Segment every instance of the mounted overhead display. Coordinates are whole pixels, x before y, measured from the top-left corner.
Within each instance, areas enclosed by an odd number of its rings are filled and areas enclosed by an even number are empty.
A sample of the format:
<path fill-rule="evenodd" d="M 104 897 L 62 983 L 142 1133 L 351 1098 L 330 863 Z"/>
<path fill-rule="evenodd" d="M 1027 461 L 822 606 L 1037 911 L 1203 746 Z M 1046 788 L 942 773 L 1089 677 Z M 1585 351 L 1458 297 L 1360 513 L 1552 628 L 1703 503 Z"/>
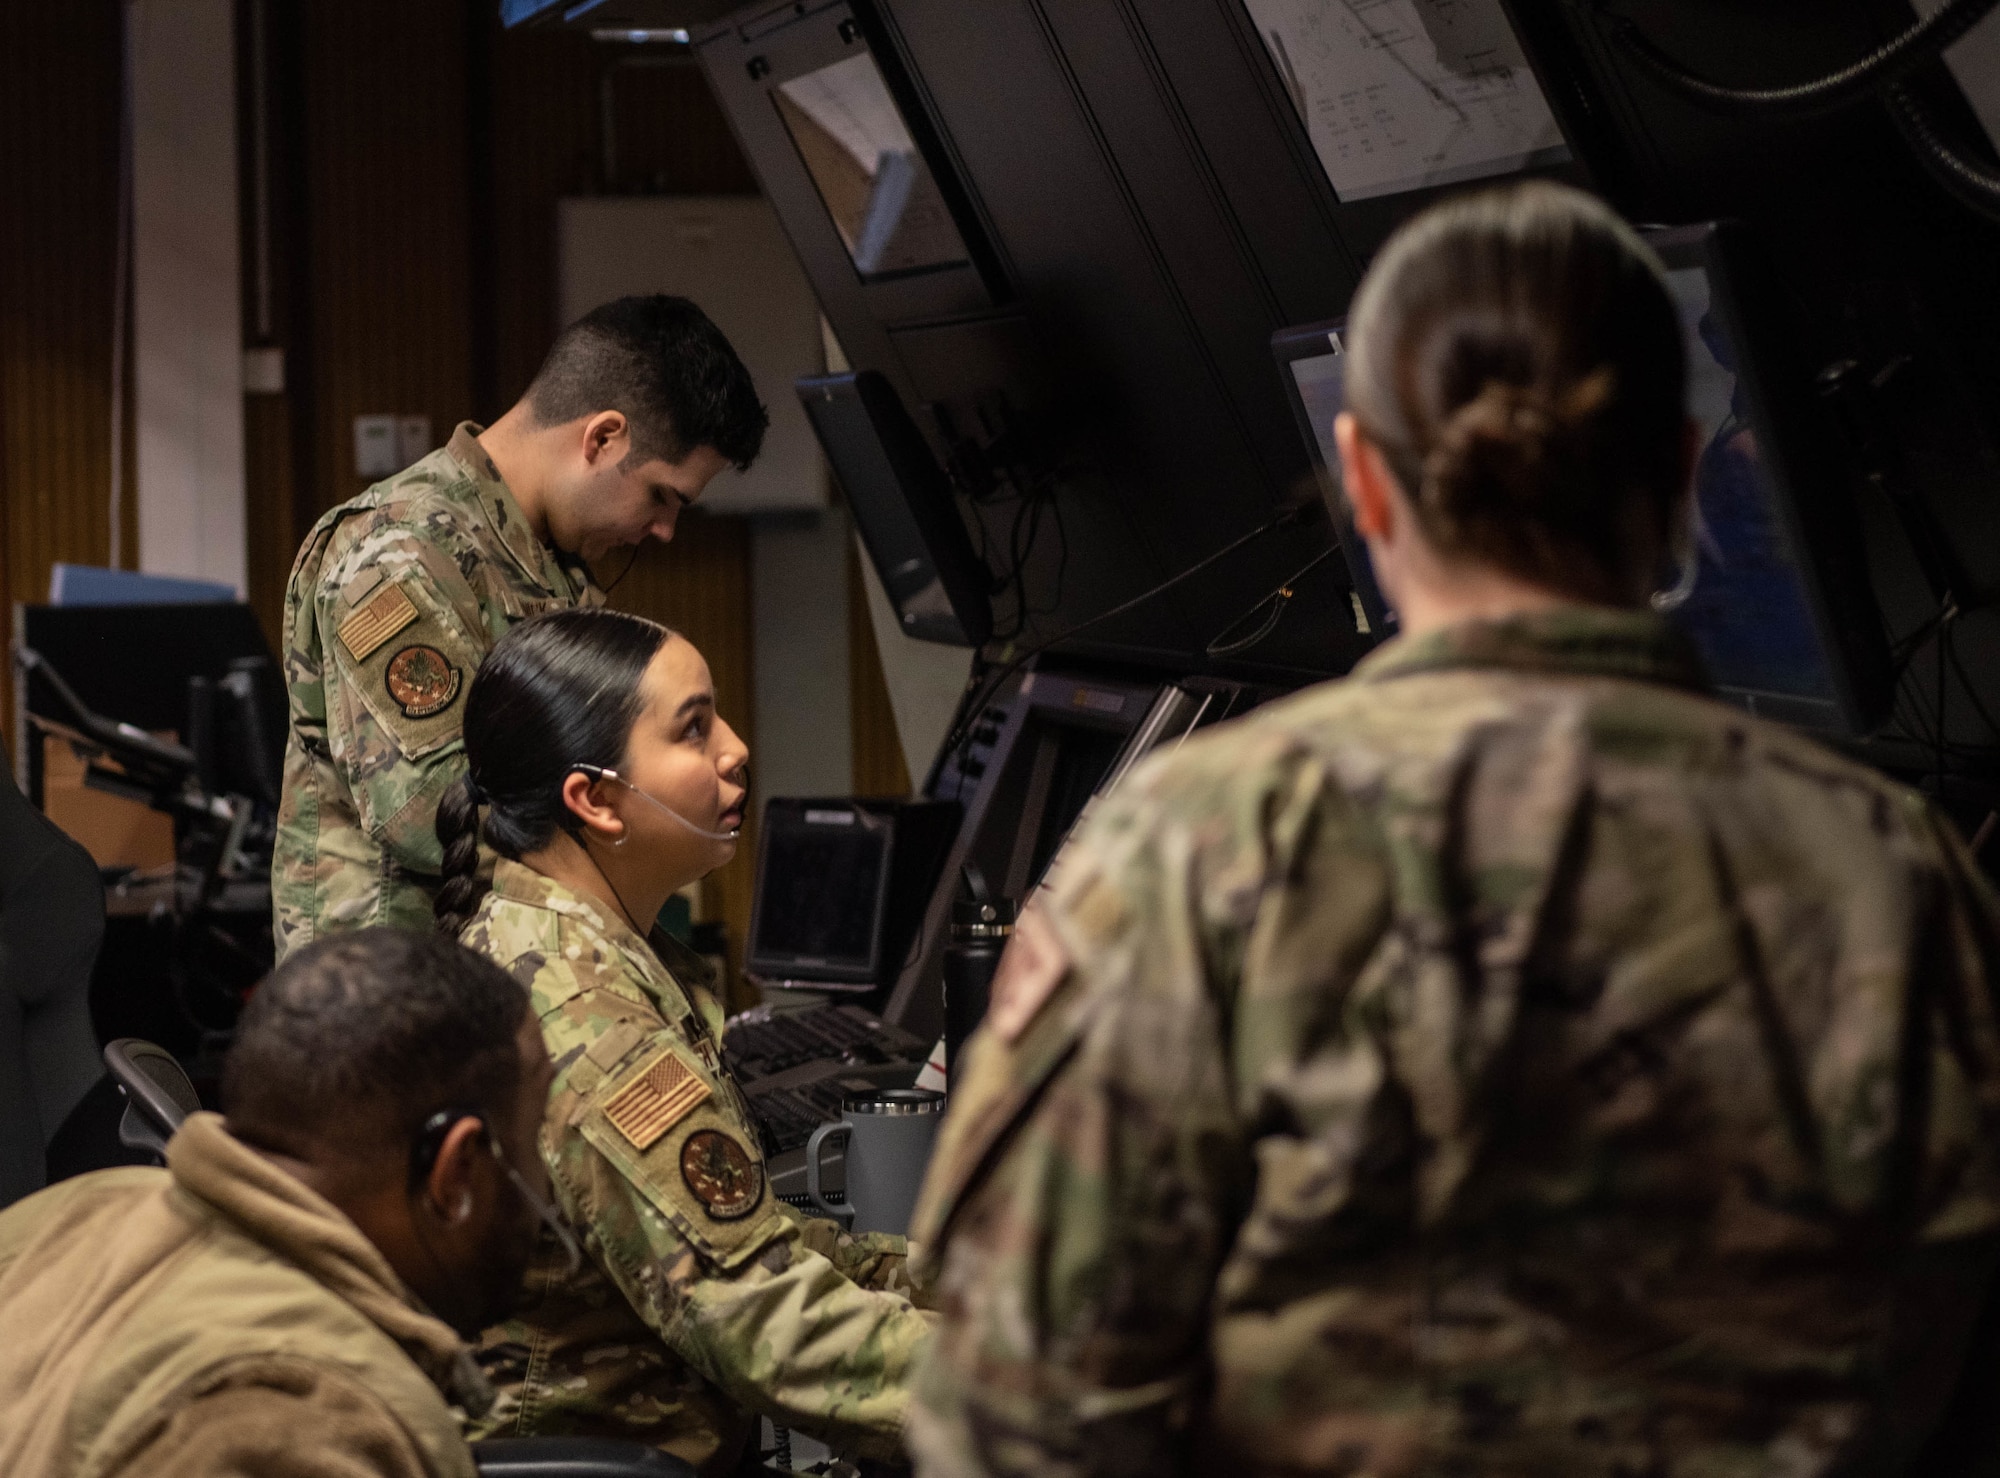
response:
<path fill-rule="evenodd" d="M 1562 164 L 1571 154 L 1498 0 L 1244 0 L 1334 190 L 1344 202 Z"/>
<path fill-rule="evenodd" d="M 1653 604 L 1692 640 L 1719 695 L 1751 712 L 1832 735 L 1864 734 L 1880 723 L 1890 699 L 1890 661 L 1842 471 L 1828 453 L 1835 435 L 1780 308 L 1768 267 L 1739 225 L 1713 223 L 1645 233 L 1662 260 L 1681 319 L 1688 366 L 1688 403 L 1698 440 L 1689 535 L 1674 569 L 1663 571 Z M 1345 322 L 1337 320 L 1278 331 L 1271 344 L 1351 569 L 1358 628 L 1376 641 L 1394 633 L 1396 620 L 1381 596 L 1340 487 L 1332 423 L 1344 408 Z"/>
<path fill-rule="evenodd" d="M 779 84 L 771 96 L 858 273 L 869 281 L 969 264 L 968 254 L 930 169 L 918 151 L 872 56 L 862 52 Z"/>
<path fill-rule="evenodd" d="M 1394 634 L 1400 622 L 1380 592 L 1366 549 L 1354 527 L 1350 509 L 1340 484 L 1333 424 L 1344 408 L 1345 320 L 1334 321 L 1279 330 L 1271 339 L 1306 449 L 1309 453 L 1348 568 L 1357 634 L 1378 642 Z"/>
<path fill-rule="evenodd" d="M 1756 713 L 1827 733 L 1866 733 L 1884 718 L 1890 699 L 1891 667 L 1858 528 L 1844 490 L 1835 433 L 1782 315 L 1776 282 L 1738 227 L 1716 224 L 1649 233 L 1680 311 L 1688 359 L 1688 400 L 1699 439 L 1693 474 L 1693 522 L 1677 577 L 1653 602 L 1691 637 L 1721 695 Z"/>
<path fill-rule="evenodd" d="M 1791 118 L 1775 129 L 1639 62 L 1624 8 L 1469 0 L 1147 0 L 1137 3 L 966 5 L 960 0 L 757 0 L 695 36 L 696 51 L 850 364 L 895 392 L 929 509 L 961 522 L 973 552 L 962 587 L 987 594 L 985 662 L 1004 664 L 1047 645 L 1051 658 L 1284 685 L 1341 672 L 1392 628 L 1359 548 L 1281 513 L 1315 497 L 1333 345 L 1300 338 L 1274 373 L 1273 333 L 1339 320 L 1370 258 L 1409 215 L 1450 191 L 1537 173 L 1598 191 L 1631 221 L 1745 220 L 1770 266 L 1738 273 L 1728 242 L 1663 243 L 1687 312 L 1701 438 L 1705 543 L 1680 615 L 1738 699 L 1823 733 L 1869 734 L 1890 704 L 1885 618 L 1910 683 L 1945 688 L 1943 723 L 1906 698 L 1934 774 L 1985 730 L 1951 662 L 1967 601 L 2000 589 L 1991 474 L 1999 312 L 1990 227 L 1930 181 L 1879 107 Z M 1836 0 L 1780 23 L 1759 7 L 1645 7 L 1645 37 L 1680 69 L 1773 84 L 1850 69 L 1882 42 L 1862 0 Z M 949 640 L 978 640 L 978 602 L 939 604 L 927 574 L 898 615 Z M 866 431 L 865 404 L 838 395 L 819 409 Z"/>
<path fill-rule="evenodd" d="M 951 487 L 889 382 L 877 372 L 798 378 L 797 392 L 828 461 L 848 498 L 858 531 L 907 636 L 966 647 L 982 645 L 993 632 L 985 573 L 953 505 Z"/>

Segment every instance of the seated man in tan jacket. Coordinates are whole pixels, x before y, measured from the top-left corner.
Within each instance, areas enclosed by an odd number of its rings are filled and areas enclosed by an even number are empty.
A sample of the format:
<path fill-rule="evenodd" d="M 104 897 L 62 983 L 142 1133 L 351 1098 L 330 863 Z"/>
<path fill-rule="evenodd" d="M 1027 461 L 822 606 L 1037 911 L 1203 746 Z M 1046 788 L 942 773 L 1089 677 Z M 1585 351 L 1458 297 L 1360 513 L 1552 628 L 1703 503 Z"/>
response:
<path fill-rule="evenodd" d="M 473 1476 L 454 1407 L 475 1410 L 490 1397 L 460 1337 L 506 1314 L 535 1241 L 547 1181 L 533 1144 L 552 1072 L 525 992 L 498 968 L 449 941 L 382 928 L 338 936 L 299 952 L 261 986 L 245 1014 L 222 1078 L 225 1116 L 194 1114 L 168 1146 L 168 1167 L 107 1170 L 58 1184 L 0 1213 L 0 1471 L 14 1478 L 100 1478 Z"/>

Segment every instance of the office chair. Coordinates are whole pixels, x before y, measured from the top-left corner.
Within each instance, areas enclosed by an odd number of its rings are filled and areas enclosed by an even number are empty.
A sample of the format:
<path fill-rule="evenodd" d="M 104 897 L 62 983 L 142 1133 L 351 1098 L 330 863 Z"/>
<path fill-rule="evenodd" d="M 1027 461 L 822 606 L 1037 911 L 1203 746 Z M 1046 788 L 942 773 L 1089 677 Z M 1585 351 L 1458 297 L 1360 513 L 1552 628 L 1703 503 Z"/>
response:
<path fill-rule="evenodd" d="M 696 1470 L 679 1457 L 640 1444 L 604 1439 L 544 1437 L 495 1439 L 471 1445 L 476 1467 L 485 1478 L 696 1478 Z M 201 1107 L 193 1085 L 172 1055 L 154 1044 L 133 1038 L 118 1038 L 104 1049 L 104 1061 L 128 1104 L 118 1133 L 126 1147 L 147 1151 L 164 1163 L 166 1144 L 188 1115 Z"/>
<path fill-rule="evenodd" d="M 0 908 L 0 1208 L 41 1187 L 46 1179 L 45 1157 L 51 1138 L 102 1075 L 89 1011 L 89 986 L 104 929 L 104 895 L 96 864 L 87 851 L 28 802 L 15 783 L 12 767 L 0 753 Z"/>
<path fill-rule="evenodd" d="M 166 1145 L 187 1115 L 201 1108 L 195 1088 L 178 1061 L 167 1050 L 137 1038 L 118 1038 L 106 1046 L 102 1057 L 127 1104 L 118 1129 L 119 1141 L 127 1148 L 147 1153 L 164 1165 Z"/>

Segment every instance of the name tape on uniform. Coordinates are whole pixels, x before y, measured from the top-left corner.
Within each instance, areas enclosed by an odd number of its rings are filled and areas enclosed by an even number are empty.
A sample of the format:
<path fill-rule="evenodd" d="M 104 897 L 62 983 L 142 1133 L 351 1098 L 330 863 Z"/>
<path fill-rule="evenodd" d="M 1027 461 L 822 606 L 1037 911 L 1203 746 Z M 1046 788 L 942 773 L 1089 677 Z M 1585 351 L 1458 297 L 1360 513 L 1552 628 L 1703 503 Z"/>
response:
<path fill-rule="evenodd" d="M 361 662 L 399 632 L 419 618 L 418 609 L 399 584 L 392 584 L 350 615 L 338 628 L 337 635 L 354 661 Z"/>
<path fill-rule="evenodd" d="M 639 1068 L 638 1075 L 605 1104 L 606 1120 L 639 1151 L 644 1151 L 710 1095 L 709 1087 L 670 1050 L 663 1050 Z"/>

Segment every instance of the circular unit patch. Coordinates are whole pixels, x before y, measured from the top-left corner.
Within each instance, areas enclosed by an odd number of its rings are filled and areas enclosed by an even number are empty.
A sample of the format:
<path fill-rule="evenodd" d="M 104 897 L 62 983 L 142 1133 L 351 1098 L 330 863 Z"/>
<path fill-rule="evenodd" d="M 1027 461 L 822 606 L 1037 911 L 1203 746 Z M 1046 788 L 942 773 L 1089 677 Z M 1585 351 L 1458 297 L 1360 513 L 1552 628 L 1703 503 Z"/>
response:
<path fill-rule="evenodd" d="M 685 1182 L 710 1217 L 724 1221 L 739 1219 L 754 1209 L 760 1201 L 763 1181 L 762 1169 L 736 1140 L 720 1130 L 708 1129 L 691 1134 L 681 1150 L 680 1165 Z"/>
<path fill-rule="evenodd" d="M 412 645 L 397 652 L 390 660 L 385 671 L 385 684 L 388 692 L 407 717 L 420 719 L 432 716 L 448 708 L 457 697 L 461 683 L 461 673 L 438 649 L 427 645 Z"/>

